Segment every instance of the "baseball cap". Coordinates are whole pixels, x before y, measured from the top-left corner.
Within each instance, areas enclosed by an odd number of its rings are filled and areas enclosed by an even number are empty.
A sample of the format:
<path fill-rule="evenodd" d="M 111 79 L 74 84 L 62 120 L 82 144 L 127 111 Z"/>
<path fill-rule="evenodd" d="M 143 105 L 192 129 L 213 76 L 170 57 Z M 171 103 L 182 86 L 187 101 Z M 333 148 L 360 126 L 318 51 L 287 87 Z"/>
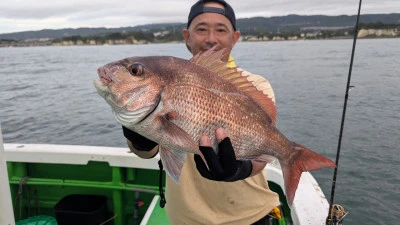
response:
<path fill-rule="evenodd" d="M 236 31 L 236 19 L 234 11 L 230 5 L 223 0 L 200 0 L 192 6 L 189 14 L 188 19 L 187 28 L 189 27 L 193 19 L 197 16 L 203 13 L 216 13 L 224 15 L 231 23 L 235 31 Z M 213 7 L 205 7 L 204 4 L 208 2 L 213 2 L 221 4 L 224 8 L 224 9 Z"/>

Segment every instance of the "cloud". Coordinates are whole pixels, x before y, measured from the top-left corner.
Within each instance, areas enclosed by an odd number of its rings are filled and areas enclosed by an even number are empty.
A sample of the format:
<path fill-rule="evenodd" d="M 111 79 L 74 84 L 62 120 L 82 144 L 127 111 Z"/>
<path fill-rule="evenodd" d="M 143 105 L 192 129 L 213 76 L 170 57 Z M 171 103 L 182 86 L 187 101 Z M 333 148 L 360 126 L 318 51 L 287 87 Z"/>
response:
<path fill-rule="evenodd" d="M 78 13 L 87 13 L 94 12 L 99 10 L 106 9 L 110 4 L 105 2 L 101 2 L 94 4 L 89 4 L 89 2 L 83 2 L 79 4 L 74 4 L 73 5 L 74 1 L 69 2 L 67 1 L 55 1 L 54 3 L 49 1 L 43 1 L 34 2 L 30 1 L 22 2 L 19 5 L 17 1 L 16 4 L 12 3 L 8 0 L 4 0 L 0 5 L 0 14 L 3 17 L 13 19 L 45 19 L 55 17 L 63 17 L 71 15 Z"/>
<path fill-rule="evenodd" d="M 179 22 L 186 22 L 188 13 L 191 6 L 197 0 L 173 0 L 169 1 L 161 0 L 137 0 L 133 1 L 111 0 L 99 0 L 94 2 L 89 0 L 3 0 L 0 3 L 0 33 L 43 29 L 47 28 L 54 29 L 86 27 L 110 27 L 133 26 L 152 23 Z M 330 0 L 326 1 L 316 0 L 299 1 L 297 0 L 251 0 L 247 1 L 239 0 L 228 0 L 231 6 L 235 9 L 237 18 L 245 18 L 257 16 L 268 17 L 292 14 L 307 15 L 353 15 L 357 13 L 358 5 L 359 0 Z M 387 13 L 400 12 L 400 0 L 382 0 L 380 1 L 364 1 L 362 7 L 362 14 L 373 13 Z"/>
<path fill-rule="evenodd" d="M 264 16 L 266 17 L 293 14 L 306 15 L 353 15 L 357 14 L 359 0 L 327 0 L 329 1 L 313 0 L 302 1 L 294 0 L 254 0 L 250 1 L 230 1 L 233 8 L 237 9 L 237 17 L 260 16 Z M 382 0 L 380 1 L 364 1 L 362 5 L 362 14 L 373 13 L 389 13 L 400 12 L 400 1 L 396 0 Z M 247 3 L 251 2 L 251 4 Z"/>
<path fill-rule="evenodd" d="M 94 2 L 90 0 L 72 1 L 49 1 L 45 0 L 37 1 L 22 1 L 16 2 L 8 0 L 3 0 L 0 4 L 0 15 L 5 18 L 20 19 L 44 19 L 54 17 L 68 17 L 85 14 L 88 16 L 118 15 L 123 14 L 135 16 L 152 16 L 161 17 L 175 15 L 178 13 L 184 13 L 183 9 L 187 10 L 190 6 L 190 1 L 183 4 L 183 1 L 163 1 L 157 0 L 147 1 L 143 0 L 127 2 L 129 1 L 107 1 L 103 0 Z"/>

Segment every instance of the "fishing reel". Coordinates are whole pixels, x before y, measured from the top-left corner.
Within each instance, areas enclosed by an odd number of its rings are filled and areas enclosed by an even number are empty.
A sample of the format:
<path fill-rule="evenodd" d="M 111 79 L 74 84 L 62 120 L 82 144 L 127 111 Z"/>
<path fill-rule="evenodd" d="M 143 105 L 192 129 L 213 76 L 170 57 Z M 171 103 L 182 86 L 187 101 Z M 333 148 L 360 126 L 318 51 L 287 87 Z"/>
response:
<path fill-rule="evenodd" d="M 326 225 L 341 225 L 343 221 L 343 219 L 348 213 L 349 212 L 345 212 L 345 210 L 343 206 L 337 204 L 333 204 L 330 210 L 330 213 L 326 221 Z"/>

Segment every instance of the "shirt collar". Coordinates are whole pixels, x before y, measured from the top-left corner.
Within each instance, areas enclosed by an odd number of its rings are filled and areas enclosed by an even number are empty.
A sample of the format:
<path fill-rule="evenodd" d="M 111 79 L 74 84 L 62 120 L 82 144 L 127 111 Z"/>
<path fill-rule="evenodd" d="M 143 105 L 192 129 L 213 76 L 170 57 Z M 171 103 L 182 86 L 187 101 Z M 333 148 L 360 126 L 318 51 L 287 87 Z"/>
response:
<path fill-rule="evenodd" d="M 228 61 L 226 65 L 227 67 L 232 68 L 236 67 L 236 65 L 234 59 L 230 54 L 228 60 Z"/>

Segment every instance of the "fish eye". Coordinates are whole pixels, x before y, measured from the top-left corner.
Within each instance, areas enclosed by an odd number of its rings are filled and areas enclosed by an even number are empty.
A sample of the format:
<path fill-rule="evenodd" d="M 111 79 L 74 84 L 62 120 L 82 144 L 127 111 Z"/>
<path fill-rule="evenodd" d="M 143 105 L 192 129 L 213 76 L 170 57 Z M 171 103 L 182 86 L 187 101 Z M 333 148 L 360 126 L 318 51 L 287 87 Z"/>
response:
<path fill-rule="evenodd" d="M 131 74 L 131 75 L 136 76 L 141 76 L 144 72 L 144 66 L 140 63 L 135 63 L 131 65 L 128 69 Z"/>

